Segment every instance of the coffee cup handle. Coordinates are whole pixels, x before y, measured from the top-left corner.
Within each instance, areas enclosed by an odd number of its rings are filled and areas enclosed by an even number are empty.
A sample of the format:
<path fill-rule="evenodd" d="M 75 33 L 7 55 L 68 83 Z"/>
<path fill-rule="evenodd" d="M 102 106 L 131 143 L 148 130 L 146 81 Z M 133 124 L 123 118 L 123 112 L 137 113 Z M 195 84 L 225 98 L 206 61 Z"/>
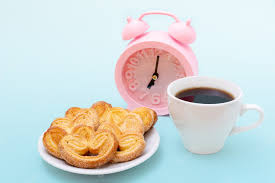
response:
<path fill-rule="evenodd" d="M 247 126 L 243 126 L 237 127 L 238 126 L 233 127 L 232 132 L 231 130 L 230 135 L 236 134 L 242 132 L 247 131 L 254 128 L 258 127 L 262 122 L 264 118 L 264 113 L 262 109 L 262 107 L 261 109 L 258 105 L 252 104 L 243 104 L 242 108 L 241 109 L 240 115 L 242 116 L 246 111 L 251 110 L 255 110 L 259 112 L 259 118 L 257 122 L 256 120 L 256 122 L 252 124 Z"/>

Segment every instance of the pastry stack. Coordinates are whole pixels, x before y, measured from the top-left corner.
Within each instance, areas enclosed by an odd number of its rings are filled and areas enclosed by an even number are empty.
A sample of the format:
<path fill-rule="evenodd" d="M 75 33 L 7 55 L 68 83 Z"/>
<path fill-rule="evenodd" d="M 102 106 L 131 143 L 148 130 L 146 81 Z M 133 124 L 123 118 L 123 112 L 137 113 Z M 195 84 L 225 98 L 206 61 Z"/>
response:
<path fill-rule="evenodd" d="M 55 119 L 51 124 L 49 129 L 43 134 L 43 143 L 46 149 L 51 155 L 64 160 L 69 164 L 81 168 L 97 168 L 109 162 L 114 163 L 129 161 L 139 157 L 144 151 L 146 144 L 144 139 L 144 135 L 149 129 L 153 127 L 157 120 L 157 115 L 154 110 L 144 107 L 137 108 L 131 111 L 118 107 L 112 107 L 112 105 L 100 100 L 94 104 L 89 108 L 72 107 L 67 110 L 64 117 Z"/>

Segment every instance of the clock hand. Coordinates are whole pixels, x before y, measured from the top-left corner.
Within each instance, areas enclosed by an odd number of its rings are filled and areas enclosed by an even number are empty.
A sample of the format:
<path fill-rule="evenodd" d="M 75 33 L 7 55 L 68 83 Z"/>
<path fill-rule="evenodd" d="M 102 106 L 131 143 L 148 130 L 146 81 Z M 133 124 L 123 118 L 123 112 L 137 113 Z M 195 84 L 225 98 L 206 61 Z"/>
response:
<path fill-rule="evenodd" d="M 158 70 L 159 56 L 157 56 L 156 64 L 155 69 L 155 70 L 154 74 L 158 75 L 157 70 Z"/>
<path fill-rule="evenodd" d="M 155 80 L 153 79 L 152 78 L 147 87 L 149 89 L 152 88 L 150 87 L 154 85 Z"/>
<path fill-rule="evenodd" d="M 159 56 L 157 56 L 156 64 L 155 68 L 155 72 L 153 73 L 152 78 L 147 87 L 148 89 L 152 88 L 150 87 L 153 86 L 156 79 L 157 80 L 159 76 L 159 75 L 157 71 L 158 70 Z"/>

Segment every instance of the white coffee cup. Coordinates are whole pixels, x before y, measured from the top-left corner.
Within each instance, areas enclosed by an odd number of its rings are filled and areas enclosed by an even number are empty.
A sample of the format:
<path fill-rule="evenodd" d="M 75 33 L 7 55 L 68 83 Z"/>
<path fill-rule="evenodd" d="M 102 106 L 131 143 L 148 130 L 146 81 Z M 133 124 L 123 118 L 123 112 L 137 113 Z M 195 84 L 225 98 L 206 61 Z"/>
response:
<path fill-rule="evenodd" d="M 185 148 L 193 153 L 202 154 L 208 154 L 215 153 L 222 149 L 225 141 L 228 136 L 255 128 L 262 123 L 264 116 L 263 110 L 258 106 L 254 104 L 243 104 L 242 101 L 243 92 L 238 86 L 228 81 L 214 78 L 199 76 L 195 76 L 193 77 L 187 77 L 176 80 L 169 84 L 168 89 L 167 87 L 169 113 L 172 118 L 174 123 L 181 135 Z M 204 104 L 194 103 L 182 100 L 174 96 L 179 92 L 186 89 L 196 88 L 203 87 L 218 89 L 226 91 L 231 94 L 234 98 L 233 100 L 228 102 L 215 104 Z M 255 110 L 259 112 L 259 120 L 248 126 L 237 127 L 235 124 L 239 116 L 248 110 Z"/>

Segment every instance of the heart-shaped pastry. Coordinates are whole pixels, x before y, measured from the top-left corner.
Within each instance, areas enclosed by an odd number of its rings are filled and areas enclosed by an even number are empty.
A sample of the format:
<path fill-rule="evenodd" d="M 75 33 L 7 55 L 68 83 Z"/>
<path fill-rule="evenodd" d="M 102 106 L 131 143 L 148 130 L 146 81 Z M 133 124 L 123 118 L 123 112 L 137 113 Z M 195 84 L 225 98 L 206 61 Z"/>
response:
<path fill-rule="evenodd" d="M 103 101 L 99 101 L 99 102 L 94 103 L 91 108 L 95 109 L 99 118 L 99 123 L 101 124 L 106 121 L 107 116 L 110 111 L 112 107 L 112 105 L 107 103 Z"/>
<path fill-rule="evenodd" d="M 81 109 L 81 111 L 74 117 L 73 122 L 74 126 L 80 125 L 83 124 L 90 126 L 95 128 L 95 130 L 97 129 L 99 125 L 99 121 L 97 113 L 95 110 L 96 109 L 88 108 L 86 109 Z"/>
<path fill-rule="evenodd" d="M 154 110 L 144 107 L 140 107 L 135 109 L 131 112 L 138 114 L 142 119 L 143 125 L 144 123 L 144 129 L 145 133 L 147 131 L 154 125 L 158 118 L 157 119 L 157 114 Z"/>
<path fill-rule="evenodd" d="M 73 119 L 81 110 L 81 108 L 77 107 L 72 107 L 70 108 L 66 111 L 65 116 L 66 118 Z"/>
<path fill-rule="evenodd" d="M 112 107 L 107 116 L 106 121 L 109 122 L 116 124 L 116 125 L 121 126 L 124 121 L 125 118 L 129 112 L 129 111 L 120 107 Z"/>
<path fill-rule="evenodd" d="M 125 116 L 123 122 L 119 122 L 120 126 L 113 122 L 106 122 L 99 126 L 98 130 L 107 130 L 111 132 L 115 135 L 118 140 L 118 148 L 112 160 L 113 163 L 129 161 L 136 158 L 141 155 L 145 147 L 145 142 L 143 134 L 144 132 L 144 126 L 141 118 L 139 115 L 130 112 Z"/>
<path fill-rule="evenodd" d="M 113 157 L 112 162 L 123 162 L 132 160 L 140 156 L 144 150 L 146 144 L 143 135 L 139 133 L 129 132 L 127 132 L 123 134 L 119 140 L 119 145 L 118 149 L 115 154 L 114 159 Z"/>
<path fill-rule="evenodd" d="M 73 129 L 71 134 L 64 136 L 61 140 L 59 144 L 59 148 L 61 156 L 66 162 L 74 166 L 84 168 L 93 168 L 98 167 L 107 163 L 113 158 L 118 146 L 118 143 L 116 138 L 111 132 L 107 131 L 103 131 L 101 130 L 96 132 L 89 126 L 80 126 L 79 129 Z"/>

